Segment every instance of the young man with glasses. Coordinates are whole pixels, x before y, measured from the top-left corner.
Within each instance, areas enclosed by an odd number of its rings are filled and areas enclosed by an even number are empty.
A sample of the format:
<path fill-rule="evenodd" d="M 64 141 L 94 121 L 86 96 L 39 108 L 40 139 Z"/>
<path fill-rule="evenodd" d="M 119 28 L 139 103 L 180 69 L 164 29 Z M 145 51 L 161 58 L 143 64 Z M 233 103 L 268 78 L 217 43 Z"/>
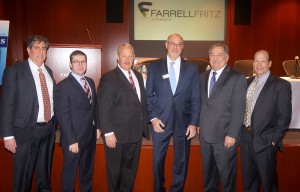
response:
<path fill-rule="evenodd" d="M 91 78 L 85 76 L 87 68 L 87 57 L 84 52 L 77 50 L 70 54 L 70 67 L 72 71 L 69 76 L 60 82 L 57 86 L 54 92 L 55 104 L 55 110 L 57 118 L 58 119 L 61 131 L 60 143 L 63 151 L 64 159 L 62 175 L 62 191 L 64 192 L 68 191 L 73 192 L 78 166 L 79 168 L 79 173 L 80 191 L 92 191 L 92 181 L 94 165 L 94 159 L 96 144 L 96 139 L 99 139 L 100 135 L 96 94 L 94 82 Z"/>

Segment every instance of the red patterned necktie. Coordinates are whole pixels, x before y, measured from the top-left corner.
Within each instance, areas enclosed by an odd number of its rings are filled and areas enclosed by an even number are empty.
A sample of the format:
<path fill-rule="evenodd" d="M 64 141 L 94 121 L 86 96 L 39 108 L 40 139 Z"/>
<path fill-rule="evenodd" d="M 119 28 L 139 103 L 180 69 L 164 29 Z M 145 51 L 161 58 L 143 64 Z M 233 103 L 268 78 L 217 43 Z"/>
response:
<path fill-rule="evenodd" d="M 84 89 L 87 94 L 88 98 L 90 102 L 91 105 L 92 103 L 92 97 L 90 89 L 88 84 L 85 78 L 81 78 L 81 80 L 84 86 Z"/>
<path fill-rule="evenodd" d="M 136 91 L 136 87 L 131 74 L 131 71 L 128 71 L 130 84 L 131 84 L 132 88 Z"/>
<path fill-rule="evenodd" d="M 50 99 L 47 86 L 45 76 L 43 73 L 41 68 L 38 69 L 39 73 L 40 83 L 41 85 L 42 95 L 44 107 L 44 118 L 47 123 L 51 118 L 51 110 Z"/>

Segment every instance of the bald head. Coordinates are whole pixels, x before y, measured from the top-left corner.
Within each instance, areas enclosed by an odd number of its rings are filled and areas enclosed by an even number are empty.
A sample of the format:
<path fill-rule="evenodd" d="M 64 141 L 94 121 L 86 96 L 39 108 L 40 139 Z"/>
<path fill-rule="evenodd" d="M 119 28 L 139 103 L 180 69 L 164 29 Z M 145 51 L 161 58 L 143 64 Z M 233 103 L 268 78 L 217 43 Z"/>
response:
<path fill-rule="evenodd" d="M 254 54 L 254 58 L 253 67 L 254 71 L 258 77 L 259 77 L 265 74 L 270 71 L 270 68 L 272 64 L 272 62 L 269 54 L 268 51 L 264 50 L 259 50 Z"/>

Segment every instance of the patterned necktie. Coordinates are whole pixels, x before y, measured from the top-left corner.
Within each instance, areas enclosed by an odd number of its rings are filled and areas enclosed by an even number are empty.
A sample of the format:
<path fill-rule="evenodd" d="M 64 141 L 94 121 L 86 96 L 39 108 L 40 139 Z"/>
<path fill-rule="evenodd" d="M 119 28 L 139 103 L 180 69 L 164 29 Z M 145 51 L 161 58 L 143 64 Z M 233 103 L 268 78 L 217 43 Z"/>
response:
<path fill-rule="evenodd" d="M 249 127 L 251 123 L 251 117 L 254 106 L 253 103 L 254 100 L 253 99 L 258 82 L 258 78 L 255 78 L 255 79 L 251 84 L 248 89 L 246 99 L 246 110 L 243 122 L 246 127 Z"/>
<path fill-rule="evenodd" d="M 175 62 L 170 62 L 169 73 L 169 79 L 173 95 L 175 94 L 177 83 L 176 84 L 176 79 L 174 67 Z"/>
<path fill-rule="evenodd" d="M 210 87 L 209 94 L 210 94 L 216 82 L 216 78 L 217 72 L 213 72 L 213 74 L 210 81 Z"/>
<path fill-rule="evenodd" d="M 44 118 L 47 123 L 51 118 L 51 110 L 50 99 L 47 86 L 45 77 L 43 73 L 41 68 L 38 69 L 39 73 L 39 77 L 41 86 L 43 102 L 44 106 Z"/>
<path fill-rule="evenodd" d="M 88 98 L 90 102 L 91 105 L 92 103 L 92 97 L 90 89 L 88 84 L 85 78 L 81 78 L 81 80 L 84 86 L 84 89 L 87 94 Z"/>
<path fill-rule="evenodd" d="M 131 71 L 128 71 L 130 84 L 131 84 L 132 88 L 136 91 L 136 87 L 131 74 Z"/>

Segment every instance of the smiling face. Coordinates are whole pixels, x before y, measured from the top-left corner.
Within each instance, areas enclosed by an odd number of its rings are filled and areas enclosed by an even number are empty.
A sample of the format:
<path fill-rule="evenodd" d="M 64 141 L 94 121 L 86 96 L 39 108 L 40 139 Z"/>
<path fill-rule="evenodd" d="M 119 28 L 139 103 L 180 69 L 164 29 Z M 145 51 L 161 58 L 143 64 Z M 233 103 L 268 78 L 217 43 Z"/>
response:
<path fill-rule="evenodd" d="M 213 71 L 217 71 L 221 69 L 227 64 L 229 57 L 228 53 L 226 52 L 224 47 L 222 46 L 214 46 L 209 52 L 209 59 L 211 67 Z"/>
<path fill-rule="evenodd" d="M 40 67 L 44 62 L 46 60 L 47 48 L 45 42 L 41 41 L 35 41 L 35 43 L 31 46 L 33 47 L 27 47 L 27 51 L 30 59 L 38 66 Z"/>
<path fill-rule="evenodd" d="M 165 43 L 166 48 L 168 57 L 173 61 L 175 61 L 181 55 L 184 45 L 183 38 L 178 34 L 173 34 L 171 35 L 170 35 Z"/>
<path fill-rule="evenodd" d="M 261 51 L 256 52 L 254 56 L 254 60 L 253 65 L 254 71 L 258 76 L 258 77 L 263 75 L 269 71 L 272 64 L 272 61 L 270 60 L 268 52 L 264 50 L 259 50 Z"/>

